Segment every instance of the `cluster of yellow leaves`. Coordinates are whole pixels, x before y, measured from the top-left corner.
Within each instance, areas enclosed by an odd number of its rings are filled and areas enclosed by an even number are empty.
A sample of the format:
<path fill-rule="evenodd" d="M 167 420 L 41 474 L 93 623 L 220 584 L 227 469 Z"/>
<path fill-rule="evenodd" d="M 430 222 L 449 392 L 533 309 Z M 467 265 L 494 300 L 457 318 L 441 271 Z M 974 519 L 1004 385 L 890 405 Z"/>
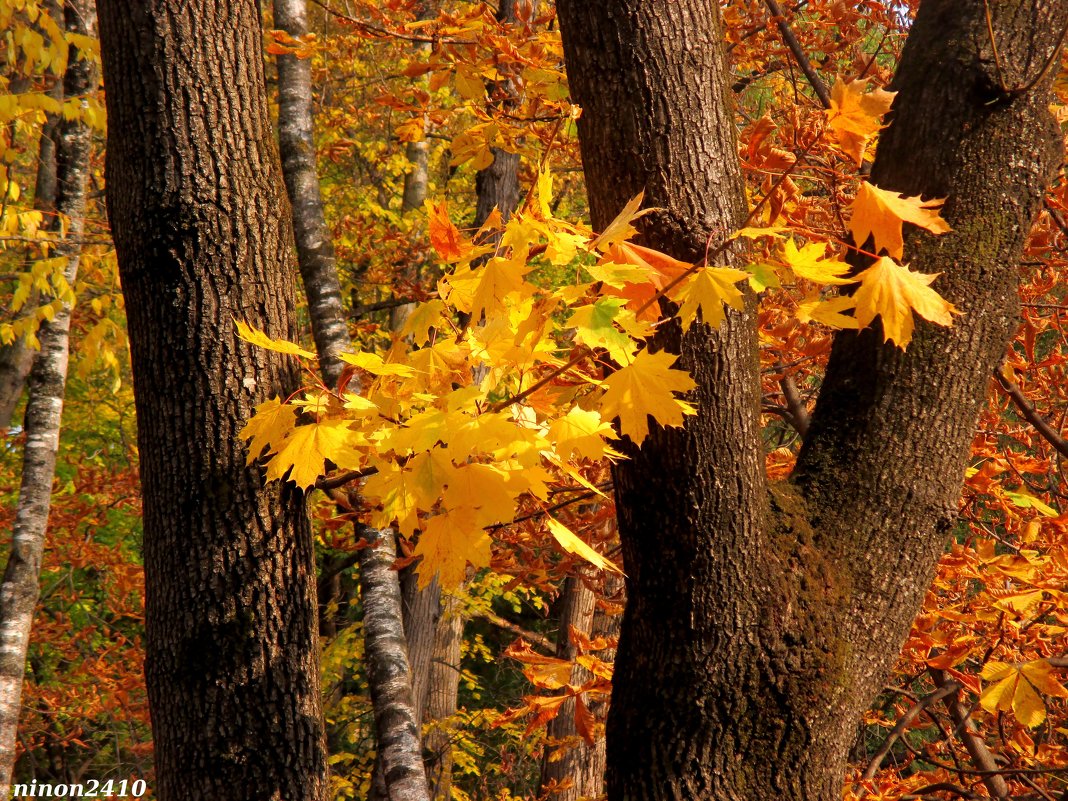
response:
<path fill-rule="evenodd" d="M 841 259 L 826 256 L 826 243 L 786 241 L 773 263 L 742 270 L 716 264 L 689 264 L 633 242 L 643 197 L 637 195 L 600 234 L 553 216 L 551 173 L 543 169 L 527 203 L 505 224 L 494 214 L 478 232 L 468 236 L 452 223 L 445 203 L 427 203 L 429 240 L 441 260 L 454 266 L 438 283 L 438 297 L 418 306 L 387 354 L 359 353 L 345 356 L 364 391 L 360 394 L 311 386 L 298 400 L 265 402 L 241 434 L 250 440 L 250 459 L 266 456 L 267 479 L 286 478 L 307 489 L 330 467 L 359 471 L 368 478 L 363 488 L 373 526 L 395 526 L 408 537 L 420 532 L 413 555 L 424 558 L 419 578 L 425 584 L 436 571 L 446 586 L 461 582 L 468 568 L 489 565 L 492 529 L 512 522 L 519 508 L 537 508 L 560 547 L 602 568 L 615 567 L 549 513 L 550 485 L 570 484 L 598 492 L 584 475 L 584 467 L 619 456 L 611 444 L 621 435 L 640 445 L 653 425 L 680 426 L 695 410 L 682 396 L 696 386 L 668 352 L 653 352 L 646 344 L 661 319 L 661 297 L 674 302 L 684 328 L 697 323 L 719 326 L 726 306 L 744 310 L 743 282 L 759 287 L 789 281 L 817 288 L 798 308 L 800 318 L 851 329 L 881 317 L 885 338 L 906 346 L 912 333 L 912 313 L 948 325 L 953 308 L 928 287 L 934 277 L 913 273 L 886 255 L 856 277 Z M 937 214 L 938 204 L 902 197 L 865 183 L 853 208 L 854 237 L 900 258 L 902 223 L 919 224 L 936 233 L 949 229 Z M 278 341 L 238 323 L 239 336 L 254 344 L 308 360 L 313 354 L 294 344 Z M 545 287 L 530 278 L 543 263 L 574 271 L 576 279 L 561 287 Z M 853 296 L 821 298 L 818 288 L 855 284 Z M 747 237 L 781 236 L 777 228 L 740 231 Z M 472 322 L 458 326 L 458 314 Z"/>

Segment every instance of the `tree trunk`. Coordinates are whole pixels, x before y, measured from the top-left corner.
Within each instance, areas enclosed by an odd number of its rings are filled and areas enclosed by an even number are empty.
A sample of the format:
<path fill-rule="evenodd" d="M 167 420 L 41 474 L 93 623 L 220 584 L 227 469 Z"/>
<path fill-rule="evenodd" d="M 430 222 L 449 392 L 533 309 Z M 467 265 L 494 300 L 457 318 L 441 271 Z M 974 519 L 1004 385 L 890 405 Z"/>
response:
<path fill-rule="evenodd" d="M 9 428 L 34 359 L 34 353 L 23 336 L 8 345 L 0 345 L 0 429 Z M 38 147 L 38 157 L 33 208 L 50 215 L 55 211 L 57 182 L 56 146 L 57 132 L 61 114 L 48 114 L 41 130 Z M 65 79 L 58 79 L 46 94 L 62 103 Z M 37 293 L 34 291 L 15 317 L 22 318 L 34 310 Z M 62 9 L 57 2 L 48 2 L 47 11 L 58 23 Z"/>
<path fill-rule="evenodd" d="M 281 481 L 264 487 L 260 469 L 251 464 L 237 434 L 257 404 L 295 388 L 298 370 L 291 359 L 243 342 L 235 335 L 234 320 L 243 320 L 275 337 L 294 337 L 292 238 L 286 198 L 268 112 L 258 5 L 252 0 L 149 0 L 137 4 L 99 0 L 101 47 L 108 93 L 107 199 L 126 301 L 137 414 L 144 515 L 144 554 L 146 593 L 146 677 L 155 742 L 156 792 L 161 801 L 228 799 L 236 801 L 322 801 L 327 791 L 325 740 L 320 703 L 313 544 L 302 495 Z"/>
<path fill-rule="evenodd" d="M 429 676 L 425 719 L 433 725 L 426 739 L 426 749 L 429 754 L 427 777 L 431 797 L 436 801 L 448 801 L 451 797 L 453 732 L 446 721 L 456 713 L 458 708 L 458 686 L 461 673 L 461 662 L 463 635 L 465 620 L 462 601 L 455 594 L 445 594 L 442 598 L 442 612 L 436 628 L 434 654 Z M 462 586 L 454 592 L 463 592 Z"/>
<path fill-rule="evenodd" d="M 541 778 L 542 792 L 555 787 L 549 797 L 554 801 L 574 801 L 587 795 L 583 776 L 590 757 L 596 746 L 591 747 L 580 741 L 575 719 L 576 701 L 569 697 L 547 727 L 548 744 L 542 761 Z M 556 657 L 573 661 L 579 652 L 568 636 L 571 628 L 589 636 L 592 628 L 597 596 L 580 577 L 572 576 L 566 579 L 560 601 L 561 606 L 558 631 Z M 591 673 L 578 665 L 573 665 L 570 680 L 573 685 L 579 685 L 589 680 Z M 561 747 L 564 751 L 554 759 L 553 752 Z"/>
<path fill-rule="evenodd" d="M 822 694 L 824 714 L 812 717 L 821 738 L 834 743 L 834 763 L 840 775 L 853 724 L 885 681 L 919 607 L 956 520 L 962 482 L 977 419 L 988 385 L 1018 323 L 1018 262 L 1044 193 L 1061 162 L 1061 135 L 1049 112 L 1049 75 L 1025 91 L 1012 91 L 1039 77 L 1068 20 L 1068 3 L 1061 1 L 989 2 L 997 59 L 992 49 L 984 4 L 926 0 L 913 25 L 891 88 L 900 92 L 877 150 L 870 180 L 878 186 L 912 196 L 948 198 L 942 211 L 953 232 L 937 237 L 912 231 L 904 249 L 914 271 L 941 274 L 934 287 L 964 313 L 948 329 L 921 322 L 907 352 L 884 344 L 879 329 L 838 334 L 793 481 L 805 501 L 811 529 L 819 533 L 818 546 L 836 566 L 837 581 L 846 594 L 825 640 L 838 654 L 836 687 Z M 998 88 L 998 59 L 1009 93 Z"/>
<path fill-rule="evenodd" d="M 279 93 L 279 144 L 284 177 L 291 204 L 299 267 L 308 300 L 313 334 L 319 356 L 321 371 L 328 386 L 335 386 L 344 364 L 337 356 L 351 346 L 335 259 L 332 236 L 325 219 L 316 162 L 312 100 L 311 61 L 291 55 L 281 55 L 277 58 Z M 295 38 L 307 34 L 306 0 L 273 0 L 274 24 Z"/>
<path fill-rule="evenodd" d="M 368 643 L 377 642 L 386 646 L 367 652 L 367 664 L 378 739 L 379 759 L 387 797 L 393 801 L 428 801 L 428 784 L 422 758 L 419 720 L 413 715 L 410 677 L 402 622 L 400 592 L 393 564 L 396 558 L 396 542 L 391 528 L 380 531 L 364 528 L 362 534 L 374 544 L 365 550 L 368 556 L 361 560 L 361 585 L 363 596 L 365 637 Z"/>
<path fill-rule="evenodd" d="M 714 798 L 723 801 L 838 799 L 854 723 L 881 685 L 919 604 L 953 520 L 976 415 L 991 370 L 1004 350 L 1015 318 L 1016 262 L 1059 152 L 1045 88 L 997 93 L 983 4 L 926 0 L 913 27 L 895 86 L 900 93 L 872 175 L 877 184 L 897 191 L 949 198 L 944 214 L 956 232 L 936 241 L 924 233 L 909 238 L 913 270 L 944 273 L 937 289 L 967 312 L 950 330 L 922 324 L 907 353 L 881 343 L 879 331 L 838 334 L 821 398 L 792 485 L 766 486 L 759 434 L 757 362 L 753 314 L 729 312 L 719 330 L 696 327 L 680 339 L 677 325 L 663 326 L 650 347 L 681 352 L 681 364 L 694 373 L 699 414 L 682 429 L 658 429 L 614 471 L 628 593 L 608 724 L 608 796 L 614 800 Z M 593 224 L 600 229 L 642 188 L 647 206 L 664 209 L 642 219 L 643 242 L 692 262 L 736 227 L 744 207 L 722 56 L 717 2 L 631 0 L 605 5 L 560 0 L 558 7 L 573 96 L 585 111 L 578 122 Z M 1001 63 L 1014 87 L 1040 74 L 1068 15 L 1066 3 L 1006 3 L 991 3 Z"/>
<path fill-rule="evenodd" d="M 279 111 L 279 136 L 283 158 L 282 167 L 292 204 L 298 260 L 309 302 L 309 314 L 325 383 L 333 388 L 345 366 L 339 354 L 352 348 L 343 310 L 331 235 L 325 221 L 315 157 L 310 64 L 290 56 L 279 57 L 280 106 Z M 403 634 L 403 616 L 398 572 L 391 569 L 392 559 L 383 566 L 383 541 L 394 543 L 392 535 L 378 539 L 376 546 L 359 551 L 361 593 L 365 617 L 365 645 L 379 754 L 384 770 L 379 772 L 377 785 L 389 796 L 408 801 L 422 801 L 427 795 L 417 717 L 412 708 L 411 677 Z M 295 37 L 307 32 L 305 0 L 274 0 L 275 23 Z M 409 736 L 409 721 L 415 726 L 414 737 Z M 349 391 L 358 391 L 358 383 L 350 382 Z"/>
<path fill-rule="evenodd" d="M 69 351 L 70 306 L 64 305 L 50 321 L 43 321 L 37 334 L 42 347 L 34 359 L 29 376 L 29 393 L 25 418 L 26 445 L 11 548 L 0 590 L 0 798 L 7 798 L 16 754 L 16 738 L 29 637 L 39 590 L 38 581 L 44 548 L 59 439 Z M 55 209 L 70 220 L 69 239 L 77 240 L 83 231 L 91 136 L 89 126 L 80 120 L 64 120 L 57 126 L 55 152 L 56 174 Z M 85 96 L 94 86 L 92 63 L 71 46 L 63 84 L 67 97 Z M 68 0 L 65 15 L 65 30 L 88 36 L 94 33 L 94 12 L 91 0 Z M 67 258 L 65 278 L 72 287 L 75 283 L 82 245 L 66 242 L 56 247 L 56 254 Z M 58 218 L 53 218 L 50 229 L 60 231 Z"/>

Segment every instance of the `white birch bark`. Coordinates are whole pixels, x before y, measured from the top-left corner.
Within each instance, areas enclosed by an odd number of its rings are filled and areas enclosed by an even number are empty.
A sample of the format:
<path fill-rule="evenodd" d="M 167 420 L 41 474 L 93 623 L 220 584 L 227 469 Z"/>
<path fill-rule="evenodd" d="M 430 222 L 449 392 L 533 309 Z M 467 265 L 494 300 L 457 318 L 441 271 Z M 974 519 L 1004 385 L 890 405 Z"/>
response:
<path fill-rule="evenodd" d="M 41 346 L 29 374 L 29 392 L 25 421 L 26 440 L 20 490 L 9 557 L 0 588 L 0 797 L 7 798 L 15 757 L 15 745 L 27 651 L 34 610 L 39 592 L 38 581 L 43 553 L 59 439 L 69 351 L 70 306 L 64 305 L 51 321 L 42 322 L 38 335 Z M 83 229 L 91 131 L 80 119 L 60 123 L 56 148 L 57 174 L 57 211 L 70 219 L 68 239 L 78 240 Z M 67 97 L 85 95 L 93 86 L 91 62 L 80 58 L 72 46 L 64 82 Z M 90 36 L 95 25 L 92 0 L 68 0 L 65 13 L 66 29 Z M 80 244 L 60 244 L 58 254 L 68 258 L 64 277 L 73 286 L 79 265 Z"/>

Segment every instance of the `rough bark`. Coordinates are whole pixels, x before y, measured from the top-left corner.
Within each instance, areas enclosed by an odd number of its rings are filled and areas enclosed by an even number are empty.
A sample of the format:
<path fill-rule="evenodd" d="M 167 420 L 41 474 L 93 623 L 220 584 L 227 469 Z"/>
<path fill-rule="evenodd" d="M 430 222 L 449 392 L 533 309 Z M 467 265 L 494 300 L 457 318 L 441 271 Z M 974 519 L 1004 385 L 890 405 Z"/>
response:
<path fill-rule="evenodd" d="M 424 722 L 430 670 L 436 639 L 436 633 L 441 615 L 441 595 L 440 586 L 436 575 L 427 587 L 418 589 L 418 572 L 407 567 L 403 572 L 401 582 L 402 591 L 404 626 L 412 678 L 413 708 L 416 720 Z"/>
<path fill-rule="evenodd" d="M 756 719 L 762 650 L 752 631 L 768 610 L 767 545 L 760 536 L 767 506 L 759 428 L 756 340 L 752 313 L 730 312 L 718 331 L 696 325 L 684 338 L 676 325 L 666 326 L 651 347 L 682 353 L 680 364 L 693 372 L 700 414 L 683 429 L 655 429 L 642 448 L 628 447 L 629 460 L 616 466 L 614 477 L 628 598 L 616 663 L 612 704 L 607 722 L 609 798 L 749 798 L 739 788 L 755 781 L 739 773 L 774 769 L 738 760 L 734 755 L 761 737 L 789 744 L 777 721 Z M 645 205 L 664 209 L 645 217 L 643 243 L 693 262 L 703 256 L 707 242 L 728 235 L 743 216 L 744 200 L 722 53 L 718 5 L 710 0 L 688 0 L 667 4 L 631 0 L 608 7 L 571 1 L 557 4 L 573 98 L 584 108 L 579 131 L 593 226 L 603 228 L 632 196 L 645 189 Z"/>
<path fill-rule="evenodd" d="M 331 232 L 326 223 L 317 169 L 314 130 L 311 61 L 291 55 L 278 55 L 277 60 L 279 95 L 279 146 L 286 186 L 292 209 L 292 217 L 300 271 L 309 305 L 309 314 L 314 321 L 312 330 L 324 379 L 330 387 L 335 385 L 344 365 L 338 357 L 350 344 Z M 306 0 L 273 0 L 274 24 L 295 38 L 308 34 Z"/>
<path fill-rule="evenodd" d="M 392 529 L 375 530 L 364 527 L 362 534 L 373 544 L 364 551 L 369 555 L 361 561 L 361 587 L 363 595 L 365 641 L 381 644 L 373 653 L 368 647 L 367 665 L 378 740 L 379 757 L 387 796 L 392 801 L 429 801 L 427 779 L 422 759 L 419 722 L 413 714 L 410 677 L 402 619 L 400 593 L 393 564 L 396 558 L 396 543 Z"/>
<path fill-rule="evenodd" d="M 323 801 L 327 788 L 325 741 L 320 703 L 313 544 L 302 495 L 280 481 L 264 486 L 259 467 L 246 465 L 247 452 L 237 433 L 258 404 L 275 395 L 287 396 L 298 380 L 293 360 L 238 340 L 233 320 L 243 320 L 275 337 L 294 337 L 292 236 L 286 196 L 268 110 L 258 5 L 252 0 L 152 0 L 135 4 L 98 0 L 108 110 L 107 201 L 126 303 L 137 415 L 144 516 L 146 678 L 155 744 L 156 792 L 161 801 L 228 799 L 244 801 Z"/>
<path fill-rule="evenodd" d="M 27 651 L 35 606 L 39 593 L 39 578 L 58 448 L 68 361 L 71 308 L 64 304 L 51 320 L 42 321 L 37 335 L 42 347 L 35 358 L 29 375 L 22 476 L 13 529 L 11 549 L 0 588 L 0 797 L 7 799 L 16 751 L 16 738 Z M 55 209 L 70 220 L 68 236 L 76 241 L 83 232 L 91 132 L 82 120 L 64 120 L 55 128 Z M 63 84 L 67 96 L 85 96 L 93 87 L 92 63 L 71 46 Z M 92 0 L 68 0 L 65 12 L 65 30 L 91 36 L 95 28 Z M 65 279 L 74 286 L 82 246 L 64 242 L 56 247 L 56 255 L 66 257 Z M 59 231 L 57 219 L 48 227 Z"/>
<path fill-rule="evenodd" d="M 856 719 L 884 681 L 916 613 L 956 519 L 960 491 L 976 420 L 993 372 L 1018 324 L 1018 261 L 1044 193 L 1061 161 L 1061 136 L 1048 111 L 1048 75 L 1035 87 L 1026 84 L 1039 77 L 1068 19 L 1068 2 L 989 2 L 998 57 L 994 56 L 983 4 L 930 0 L 921 6 L 891 88 L 899 92 L 872 169 L 871 182 L 887 190 L 947 199 L 942 213 L 954 231 L 939 237 L 911 231 L 904 250 L 913 270 L 942 274 L 933 286 L 964 313 L 949 329 L 921 323 L 906 352 L 883 344 L 878 330 L 836 335 L 823 386 L 793 479 L 803 496 L 819 548 L 836 562 L 839 584 L 847 594 L 837 617 L 838 687 L 825 694 L 826 714 L 816 722 L 835 743 L 836 765 L 848 739 L 845 722 Z"/>
<path fill-rule="evenodd" d="M 574 801 L 587 795 L 582 775 L 595 746 L 591 747 L 580 741 L 575 719 L 576 700 L 569 698 L 561 707 L 556 717 L 549 722 L 547 729 L 548 742 L 542 762 L 541 775 L 542 792 L 553 787 L 550 797 L 555 801 Z M 581 577 L 571 576 L 566 580 L 561 595 L 556 657 L 573 661 L 579 652 L 569 637 L 571 627 L 589 637 L 592 628 L 597 596 Z M 591 673 L 578 665 L 572 667 L 570 680 L 573 685 L 579 685 L 589 680 Z M 565 749 L 554 758 L 554 751 L 560 748 Z"/>
<path fill-rule="evenodd" d="M 759 438 L 757 365 L 752 314 L 730 312 L 720 330 L 663 328 L 649 347 L 681 352 L 681 364 L 693 372 L 700 411 L 683 429 L 657 430 L 614 471 L 628 593 L 608 724 L 608 797 L 614 800 L 715 798 L 719 801 L 840 799 L 845 758 L 856 719 L 881 684 L 914 615 L 952 523 L 976 413 L 990 372 L 1006 345 L 1015 315 L 1015 265 L 1057 156 L 1057 133 L 1048 114 L 1045 84 L 1014 93 L 998 90 L 982 4 L 926 0 L 917 16 L 895 84 L 900 93 L 872 173 L 875 184 L 912 195 L 949 196 L 944 214 L 956 231 L 938 240 L 913 233 L 906 248 L 915 270 L 944 273 L 937 289 L 967 312 L 950 330 L 922 325 L 907 353 L 881 343 L 879 331 L 839 334 L 793 484 L 766 487 Z M 743 205 L 720 43 L 718 5 L 710 0 L 632 0 L 607 5 L 561 0 L 558 6 L 572 93 L 584 110 L 579 126 L 593 225 L 602 228 L 630 197 L 645 189 L 646 205 L 665 209 L 643 218 L 642 241 L 685 260 L 697 260 L 737 224 Z M 1068 3 L 990 3 L 1007 87 L 1023 87 L 1040 73 L 1068 16 Z"/>

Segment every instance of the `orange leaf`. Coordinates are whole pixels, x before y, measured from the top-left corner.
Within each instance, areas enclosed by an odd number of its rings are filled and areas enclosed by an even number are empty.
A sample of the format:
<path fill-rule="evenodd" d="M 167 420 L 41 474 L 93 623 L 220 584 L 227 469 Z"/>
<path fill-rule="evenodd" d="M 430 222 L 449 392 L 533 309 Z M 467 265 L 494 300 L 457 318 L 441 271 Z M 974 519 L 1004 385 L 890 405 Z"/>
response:
<path fill-rule="evenodd" d="M 869 236 L 874 236 L 874 253 L 885 250 L 894 258 L 901 259 L 903 252 L 902 224 L 906 222 L 919 226 L 935 234 L 946 233 L 952 229 L 939 214 L 945 199 L 923 201 L 919 196 L 911 197 L 878 188 L 870 183 L 866 182 L 861 185 L 853 205 L 850 229 L 857 245 L 862 246 Z"/>

